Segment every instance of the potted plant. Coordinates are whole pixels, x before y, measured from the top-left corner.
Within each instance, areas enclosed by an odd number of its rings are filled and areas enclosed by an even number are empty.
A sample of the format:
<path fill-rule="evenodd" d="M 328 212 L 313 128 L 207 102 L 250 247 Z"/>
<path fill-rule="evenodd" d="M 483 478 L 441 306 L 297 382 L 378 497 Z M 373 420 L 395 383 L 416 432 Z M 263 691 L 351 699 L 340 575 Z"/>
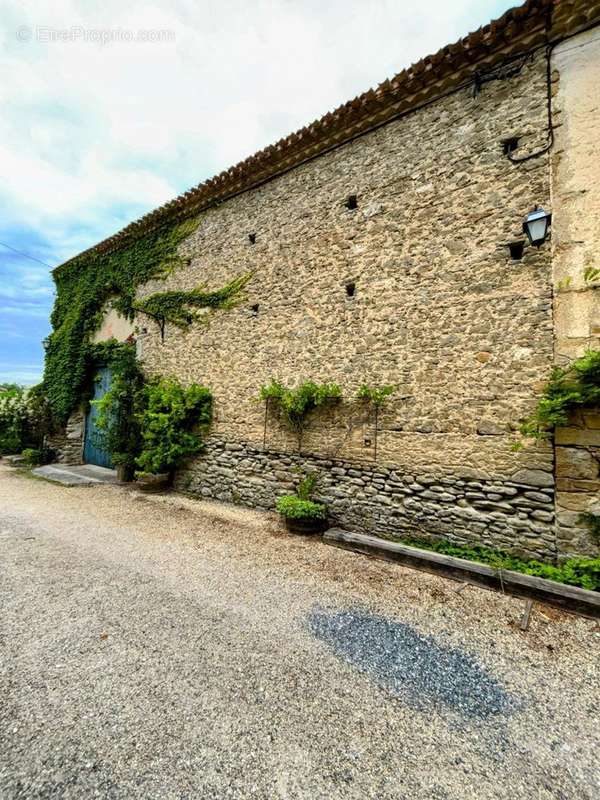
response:
<path fill-rule="evenodd" d="M 152 473 L 141 471 L 135 471 L 134 475 L 136 482 L 136 487 L 142 491 L 150 493 L 155 492 L 161 492 L 170 487 L 172 477 L 170 473 L 166 472 L 160 473 Z"/>
<path fill-rule="evenodd" d="M 314 472 L 305 476 L 300 482 L 295 495 L 286 495 L 279 498 L 276 504 L 277 511 L 283 516 L 288 530 L 293 533 L 304 534 L 322 533 L 327 528 L 327 505 L 310 500 L 316 484 L 317 476 Z"/>

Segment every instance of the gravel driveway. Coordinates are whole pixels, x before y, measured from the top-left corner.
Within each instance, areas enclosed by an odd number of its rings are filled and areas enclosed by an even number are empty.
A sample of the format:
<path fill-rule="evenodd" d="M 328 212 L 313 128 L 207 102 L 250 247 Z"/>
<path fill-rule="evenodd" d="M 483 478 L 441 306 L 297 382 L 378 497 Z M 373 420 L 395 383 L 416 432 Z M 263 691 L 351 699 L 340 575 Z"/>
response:
<path fill-rule="evenodd" d="M 0 798 L 203 798 L 404 798 L 414 800 L 506 798 L 596 800 L 599 796 L 600 624 L 537 605 L 528 632 L 518 629 L 524 601 L 469 587 L 458 593 L 454 582 L 328 547 L 315 540 L 286 535 L 272 516 L 173 496 L 146 498 L 118 486 L 61 488 L 0 466 Z"/>

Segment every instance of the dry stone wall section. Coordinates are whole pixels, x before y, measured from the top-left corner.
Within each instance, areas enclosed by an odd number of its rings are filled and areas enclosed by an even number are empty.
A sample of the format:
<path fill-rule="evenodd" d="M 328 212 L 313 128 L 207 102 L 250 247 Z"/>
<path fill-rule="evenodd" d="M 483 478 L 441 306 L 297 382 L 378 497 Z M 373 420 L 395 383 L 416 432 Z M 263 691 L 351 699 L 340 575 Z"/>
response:
<path fill-rule="evenodd" d="M 330 512 L 330 522 L 354 530 L 393 536 L 440 536 L 459 543 L 475 542 L 511 550 L 527 557 L 544 558 L 554 557 L 554 492 L 552 475 L 544 471 L 522 469 L 510 481 L 476 480 L 468 475 L 442 476 L 430 473 L 406 473 L 374 464 L 366 465 L 302 454 L 270 452 L 244 444 L 211 439 L 205 454 L 189 468 L 178 473 L 177 488 L 203 497 L 265 509 L 272 509 L 278 496 L 294 491 L 299 472 L 316 471 L 319 476 L 316 498 L 327 502 Z"/>

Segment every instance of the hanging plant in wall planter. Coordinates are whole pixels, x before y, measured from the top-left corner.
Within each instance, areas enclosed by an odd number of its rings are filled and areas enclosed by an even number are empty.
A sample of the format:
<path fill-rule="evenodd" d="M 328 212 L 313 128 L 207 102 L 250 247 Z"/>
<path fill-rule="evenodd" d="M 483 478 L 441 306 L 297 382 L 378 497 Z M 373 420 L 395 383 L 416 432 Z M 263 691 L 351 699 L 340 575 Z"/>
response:
<path fill-rule="evenodd" d="M 327 505 L 311 500 L 318 478 L 317 473 L 309 473 L 300 480 L 295 495 L 288 495 L 280 497 L 276 504 L 276 509 L 283 516 L 287 528 L 290 532 L 298 534 L 311 534 L 322 533 L 327 527 Z"/>
<path fill-rule="evenodd" d="M 317 384 L 311 381 L 307 381 L 294 388 L 288 388 L 273 379 L 270 383 L 261 387 L 258 399 L 266 402 L 266 414 L 270 408 L 275 408 L 279 413 L 290 429 L 298 435 L 298 447 L 301 447 L 302 436 L 308 414 L 315 409 L 339 402 L 342 396 L 341 388 L 334 382 Z"/>

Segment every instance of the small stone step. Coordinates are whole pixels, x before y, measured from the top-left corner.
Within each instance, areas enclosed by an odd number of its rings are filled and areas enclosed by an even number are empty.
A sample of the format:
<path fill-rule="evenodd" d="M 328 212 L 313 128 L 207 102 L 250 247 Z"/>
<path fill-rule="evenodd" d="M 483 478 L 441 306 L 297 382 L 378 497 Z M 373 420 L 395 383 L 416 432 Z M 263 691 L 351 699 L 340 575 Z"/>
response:
<path fill-rule="evenodd" d="M 32 470 L 33 475 L 67 486 L 78 486 L 91 485 L 105 483 L 117 483 L 116 471 L 92 465 L 84 465 L 71 467 L 56 465 L 46 465 Z"/>
<path fill-rule="evenodd" d="M 9 466 L 13 467 L 24 466 L 27 464 L 26 459 L 22 455 L 18 454 L 19 455 L 8 455 L 3 457 L 2 461 Z"/>

